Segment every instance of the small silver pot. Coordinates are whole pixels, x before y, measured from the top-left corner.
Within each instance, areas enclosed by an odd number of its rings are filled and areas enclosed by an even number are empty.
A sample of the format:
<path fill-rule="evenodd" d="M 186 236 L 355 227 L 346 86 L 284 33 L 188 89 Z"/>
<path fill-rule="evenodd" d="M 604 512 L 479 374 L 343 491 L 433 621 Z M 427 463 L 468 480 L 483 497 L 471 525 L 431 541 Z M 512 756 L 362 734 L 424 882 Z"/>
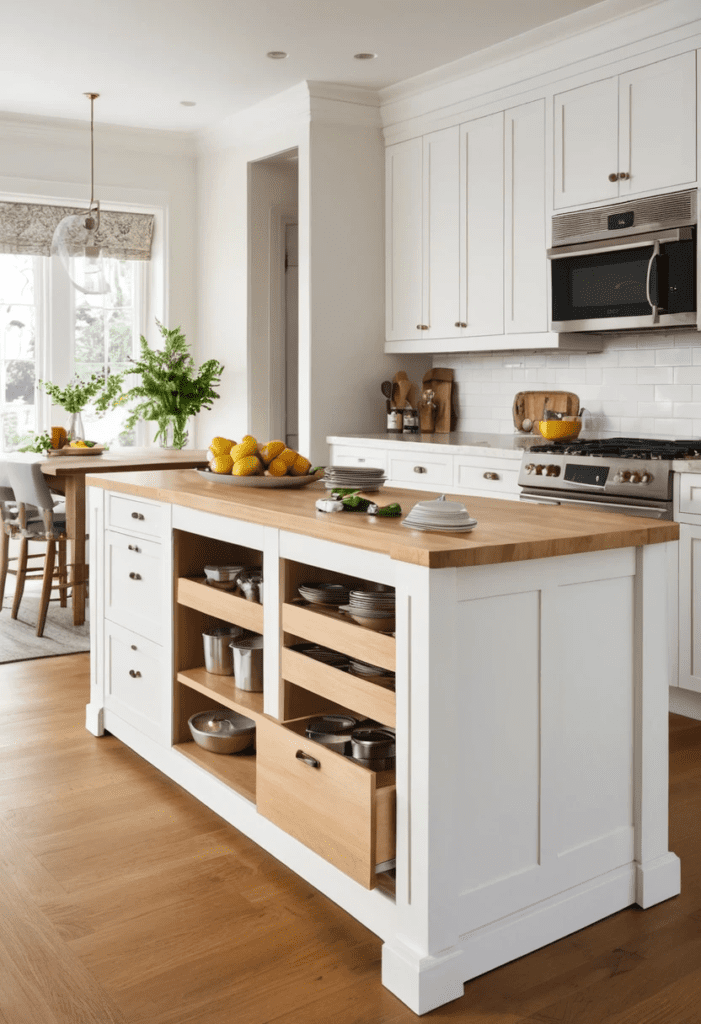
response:
<path fill-rule="evenodd" d="M 376 728 L 360 728 L 353 731 L 351 738 L 351 749 L 353 758 L 362 761 L 374 761 L 378 759 L 394 759 L 396 750 L 394 733 L 388 729 Z"/>
<path fill-rule="evenodd" d="M 305 732 L 307 736 L 317 742 L 336 750 L 340 753 L 347 754 L 350 750 L 350 739 L 352 732 L 359 725 L 359 721 L 351 716 L 337 715 L 325 715 L 312 718 L 308 721 Z"/>
<path fill-rule="evenodd" d="M 239 689 L 250 692 L 263 692 L 263 635 L 255 634 L 231 641 L 230 646 L 233 656 L 233 670 L 235 686 Z"/>
<path fill-rule="evenodd" d="M 241 627 L 230 625 L 212 628 L 202 633 L 204 650 L 205 668 L 207 672 L 219 675 L 232 675 L 234 670 L 230 644 L 231 640 L 241 635 L 244 631 Z"/>

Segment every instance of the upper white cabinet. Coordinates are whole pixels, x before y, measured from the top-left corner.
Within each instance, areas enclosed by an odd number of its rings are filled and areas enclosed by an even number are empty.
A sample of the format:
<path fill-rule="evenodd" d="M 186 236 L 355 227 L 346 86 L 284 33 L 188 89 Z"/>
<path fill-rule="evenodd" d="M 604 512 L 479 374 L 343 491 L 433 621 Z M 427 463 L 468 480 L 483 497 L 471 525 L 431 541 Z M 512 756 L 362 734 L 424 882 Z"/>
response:
<path fill-rule="evenodd" d="M 387 148 L 386 155 L 386 335 L 388 340 L 414 338 L 421 332 L 417 325 L 423 324 L 422 218 L 423 198 L 423 142 L 420 137 Z"/>
<path fill-rule="evenodd" d="M 425 340 L 460 336 L 459 326 L 461 297 L 460 262 L 459 182 L 460 168 L 459 129 L 455 127 L 431 133 L 423 138 L 423 262 L 422 321 L 410 337 L 424 336 Z"/>
<path fill-rule="evenodd" d="M 548 331 L 548 262 L 545 255 L 546 244 L 545 167 L 545 100 L 537 100 L 506 111 L 504 129 L 505 152 L 504 229 L 504 329 L 506 334 L 526 334 Z"/>
<path fill-rule="evenodd" d="M 561 208 L 622 198 L 630 195 L 692 183 L 696 180 L 696 53 L 691 51 L 609 78 L 558 94 L 554 98 L 554 207 Z"/>

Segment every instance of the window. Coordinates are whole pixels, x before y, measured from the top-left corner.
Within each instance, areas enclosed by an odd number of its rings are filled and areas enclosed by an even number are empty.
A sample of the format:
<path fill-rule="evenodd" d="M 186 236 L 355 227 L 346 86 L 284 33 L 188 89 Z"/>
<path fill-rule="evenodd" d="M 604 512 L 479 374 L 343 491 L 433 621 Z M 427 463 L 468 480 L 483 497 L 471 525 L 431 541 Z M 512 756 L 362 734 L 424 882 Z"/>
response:
<path fill-rule="evenodd" d="M 0 442 L 4 451 L 16 449 L 29 432 L 46 430 L 52 425 L 63 425 L 69 416 L 64 410 L 51 407 L 48 399 L 36 383 L 38 379 L 68 380 L 75 374 L 81 377 L 97 372 L 121 373 L 129 367 L 128 357 L 138 355 L 140 335 L 143 329 L 147 273 L 145 262 L 112 258 L 106 260 L 111 292 L 98 296 L 84 295 L 73 288 L 58 260 L 43 256 L 0 254 Z M 83 411 L 83 422 L 89 439 L 114 446 L 127 446 L 145 442 L 136 429 L 126 433 L 124 426 L 128 413 L 126 408 L 111 411 L 100 417 L 90 408 Z"/>

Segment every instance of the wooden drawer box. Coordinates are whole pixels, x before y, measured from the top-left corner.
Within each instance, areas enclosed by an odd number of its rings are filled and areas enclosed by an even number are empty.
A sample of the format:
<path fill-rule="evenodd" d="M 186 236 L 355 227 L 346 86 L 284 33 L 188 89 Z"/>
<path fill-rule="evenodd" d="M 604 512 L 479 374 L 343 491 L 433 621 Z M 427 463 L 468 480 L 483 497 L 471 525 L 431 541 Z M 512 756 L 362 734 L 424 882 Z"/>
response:
<path fill-rule="evenodd" d="M 308 606 L 286 603 L 282 606 L 282 622 L 283 630 L 299 638 L 322 645 L 390 671 L 396 671 L 396 645 L 393 637 L 361 626 L 342 614 L 323 606 Z"/>
<path fill-rule="evenodd" d="M 281 724 L 265 718 L 257 723 L 257 810 L 264 816 L 366 888 L 375 888 L 378 865 L 385 871 L 389 862 L 394 860 L 396 848 L 396 792 L 394 772 L 373 772 L 332 750 L 307 738 L 304 733 L 308 718 Z M 296 757 L 299 750 L 315 761 L 319 767 L 313 767 Z"/>
<path fill-rule="evenodd" d="M 105 536 L 105 617 L 157 642 L 162 643 L 161 629 L 163 620 L 165 595 L 163 573 L 163 551 L 161 545 L 152 541 L 129 537 L 122 534 L 106 531 Z"/>
<path fill-rule="evenodd" d="M 161 536 L 164 526 L 165 506 L 161 504 L 151 503 L 123 495 L 110 492 L 107 496 L 107 503 L 106 526 L 110 528 L 127 531 L 131 534 L 147 537 L 157 538 Z"/>
<path fill-rule="evenodd" d="M 472 492 L 479 492 L 496 496 L 517 498 L 519 492 L 518 481 L 520 462 L 510 460 L 505 468 L 503 460 L 491 460 L 467 456 L 459 456 L 454 459 L 454 486 Z"/>
<path fill-rule="evenodd" d="M 281 666 L 283 678 L 359 714 L 395 728 L 396 722 L 396 703 L 394 691 L 366 678 L 361 678 L 311 658 L 300 652 L 283 648 Z"/>

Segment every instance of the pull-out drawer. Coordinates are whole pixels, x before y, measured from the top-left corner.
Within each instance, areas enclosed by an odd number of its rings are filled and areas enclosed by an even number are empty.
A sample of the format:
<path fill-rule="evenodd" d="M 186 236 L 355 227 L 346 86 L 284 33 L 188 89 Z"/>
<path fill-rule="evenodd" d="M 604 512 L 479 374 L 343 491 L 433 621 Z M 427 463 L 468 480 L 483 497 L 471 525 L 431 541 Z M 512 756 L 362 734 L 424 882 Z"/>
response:
<path fill-rule="evenodd" d="M 170 582 L 164 579 L 164 564 L 162 544 L 127 536 L 107 530 L 105 536 L 105 614 L 106 618 L 153 640 L 160 643 L 164 615 L 167 611 L 165 601 L 170 609 L 169 591 Z"/>
<path fill-rule="evenodd" d="M 678 493 L 678 511 L 684 514 L 697 515 L 701 516 L 701 474 L 691 473 L 681 473 L 679 476 Z"/>
<path fill-rule="evenodd" d="M 387 455 L 386 450 L 361 447 L 341 446 L 332 446 L 332 465 L 344 466 L 380 468 L 386 471 L 387 465 Z"/>
<path fill-rule="evenodd" d="M 390 452 L 388 456 L 388 467 L 387 474 L 390 482 L 407 484 L 421 490 L 425 485 L 438 485 L 450 488 L 453 483 L 453 460 L 452 456 L 427 455 L 415 453 L 398 453 Z"/>
<path fill-rule="evenodd" d="M 171 682 L 167 662 L 162 648 L 113 623 L 107 623 L 105 633 L 105 707 L 150 737 L 164 744 L 170 744 L 169 728 L 170 716 L 169 690 Z"/>
<path fill-rule="evenodd" d="M 268 719 L 261 719 L 257 724 L 257 811 L 368 889 L 374 888 L 378 870 L 386 870 L 395 857 L 396 843 L 396 792 L 394 772 L 373 772 L 325 746 L 308 739 L 304 734 L 307 718 L 280 724 Z"/>
<path fill-rule="evenodd" d="M 519 461 L 491 460 L 468 456 L 456 456 L 454 463 L 454 486 L 472 493 L 478 491 L 483 494 L 492 494 L 496 497 L 512 497 L 516 500 L 519 492 L 518 481 L 520 466 Z"/>
<path fill-rule="evenodd" d="M 162 504 L 152 503 L 125 495 L 108 492 L 107 497 L 106 522 L 107 527 L 120 530 L 125 530 L 132 534 L 147 537 L 159 538 L 162 534 L 165 524 L 166 507 Z"/>

